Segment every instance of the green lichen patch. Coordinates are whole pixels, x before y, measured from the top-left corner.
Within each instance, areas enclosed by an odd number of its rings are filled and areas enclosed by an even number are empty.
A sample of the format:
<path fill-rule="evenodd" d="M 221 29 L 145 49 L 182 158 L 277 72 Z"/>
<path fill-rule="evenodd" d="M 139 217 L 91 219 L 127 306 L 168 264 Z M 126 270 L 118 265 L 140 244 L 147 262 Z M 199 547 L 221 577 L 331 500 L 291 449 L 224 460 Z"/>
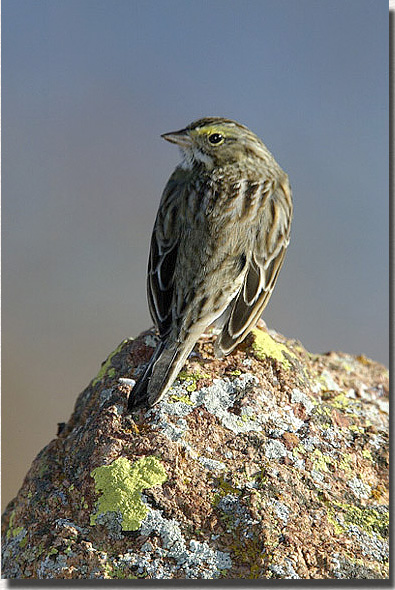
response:
<path fill-rule="evenodd" d="M 12 536 L 15 537 L 16 537 L 25 531 L 24 527 L 20 526 L 21 527 L 16 527 L 16 528 L 12 530 Z"/>
<path fill-rule="evenodd" d="M 178 376 L 178 380 L 186 382 L 186 389 L 188 392 L 192 392 L 196 390 L 197 386 L 197 381 L 209 378 L 209 375 L 204 373 L 194 372 L 190 373 L 186 371 L 181 371 Z M 189 399 L 189 403 L 191 403 L 190 401 Z"/>
<path fill-rule="evenodd" d="M 338 468 L 340 469 L 348 476 L 350 476 L 353 472 L 355 468 L 354 463 L 354 456 L 349 453 L 344 453 L 341 458 L 340 463 L 339 461 Z"/>
<path fill-rule="evenodd" d="M 9 521 L 8 527 L 6 535 L 7 540 L 15 539 L 19 544 L 19 546 L 22 550 L 26 545 L 28 540 L 27 535 L 27 530 L 23 526 L 19 526 L 15 527 L 14 525 L 15 515 L 15 511 L 13 511 L 10 516 Z"/>
<path fill-rule="evenodd" d="M 328 518 L 335 528 L 335 532 L 339 534 L 347 530 L 350 525 L 355 525 L 370 535 L 375 534 L 384 540 L 388 535 L 389 523 L 389 514 L 387 510 L 373 507 L 361 507 L 344 503 L 339 503 L 335 502 L 327 506 L 328 510 Z"/>
<path fill-rule="evenodd" d="M 367 449 L 364 449 L 362 452 L 362 456 L 369 461 L 373 461 L 373 457 L 371 451 Z"/>
<path fill-rule="evenodd" d="M 331 410 L 329 407 L 322 404 L 323 405 L 318 405 L 314 407 L 311 414 L 314 421 L 318 424 L 320 428 L 324 429 L 328 429 L 332 424 L 331 414 Z"/>
<path fill-rule="evenodd" d="M 186 395 L 181 395 L 171 394 L 169 397 L 168 402 L 171 403 L 181 402 L 192 406 L 194 405 L 190 398 Z"/>
<path fill-rule="evenodd" d="M 333 462 L 331 458 L 328 456 L 323 454 L 320 450 L 316 448 L 312 454 L 313 468 L 314 469 L 318 471 L 328 472 L 329 471 L 328 466 L 329 465 Z"/>
<path fill-rule="evenodd" d="M 109 465 L 98 467 L 91 472 L 91 476 L 94 478 L 96 491 L 102 494 L 98 501 L 96 514 L 91 516 L 91 525 L 95 525 L 99 515 L 109 512 L 121 513 L 122 517 L 122 531 L 134 531 L 139 528 L 148 511 L 147 506 L 142 502 L 141 495 L 142 490 L 161 484 L 168 478 L 161 462 L 155 456 L 146 456 L 132 463 L 124 457 L 118 458 Z"/>
<path fill-rule="evenodd" d="M 216 489 L 213 500 L 213 506 L 217 507 L 222 498 L 230 494 L 237 496 L 241 495 L 241 490 L 231 481 L 227 480 L 225 474 L 221 474 L 219 477 L 215 478 L 215 489 Z"/>
<path fill-rule="evenodd" d="M 7 538 L 9 538 L 14 535 L 13 534 L 15 514 L 15 511 L 12 511 L 10 516 L 9 519 L 8 527 L 6 535 L 7 535 Z"/>
<path fill-rule="evenodd" d="M 343 393 L 345 392 L 341 392 L 333 398 L 330 403 L 333 407 L 340 410 L 344 410 L 347 409 L 350 404 L 350 399 Z"/>
<path fill-rule="evenodd" d="M 92 382 L 92 386 L 94 386 L 106 376 L 110 377 L 110 378 L 115 376 L 116 372 L 115 368 L 111 366 L 111 362 L 114 356 L 121 351 L 122 348 L 127 341 L 126 338 L 107 358 L 103 363 L 97 375 Z"/>
<path fill-rule="evenodd" d="M 257 328 L 252 331 L 254 338 L 252 346 L 255 356 L 258 360 L 262 360 L 268 357 L 276 360 L 282 364 L 285 369 L 290 369 L 292 366 L 290 359 L 297 357 L 291 352 L 287 346 L 276 341 L 266 332 Z"/>

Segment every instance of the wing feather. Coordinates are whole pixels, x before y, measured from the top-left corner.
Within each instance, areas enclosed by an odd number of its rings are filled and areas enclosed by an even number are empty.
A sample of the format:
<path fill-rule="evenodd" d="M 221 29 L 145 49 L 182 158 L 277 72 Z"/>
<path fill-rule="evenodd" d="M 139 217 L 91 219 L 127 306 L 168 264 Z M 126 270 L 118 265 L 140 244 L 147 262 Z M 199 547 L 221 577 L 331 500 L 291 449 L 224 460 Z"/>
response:
<path fill-rule="evenodd" d="M 168 333 L 171 326 L 174 295 L 174 274 L 177 261 L 179 242 L 179 233 L 176 226 L 177 220 L 177 199 L 180 195 L 169 180 L 169 184 L 165 189 L 152 234 L 147 277 L 147 291 L 150 314 L 162 338 Z"/>
<path fill-rule="evenodd" d="M 228 354 L 244 339 L 258 321 L 269 300 L 281 268 L 289 241 L 290 226 L 292 214 L 292 203 L 290 187 L 287 180 L 282 182 L 273 193 L 270 200 L 265 208 L 265 212 L 269 217 L 266 224 L 266 230 L 264 236 L 258 233 L 256 241 L 243 284 L 238 293 L 229 305 L 225 315 L 226 319 L 221 332 L 217 339 L 216 348 L 219 353 Z"/>

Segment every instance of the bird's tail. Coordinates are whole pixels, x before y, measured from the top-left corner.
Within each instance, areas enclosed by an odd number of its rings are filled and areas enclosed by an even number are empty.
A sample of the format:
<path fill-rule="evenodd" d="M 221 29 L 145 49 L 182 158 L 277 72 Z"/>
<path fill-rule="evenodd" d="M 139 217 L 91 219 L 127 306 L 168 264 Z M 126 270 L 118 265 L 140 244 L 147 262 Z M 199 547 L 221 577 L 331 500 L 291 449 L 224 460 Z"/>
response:
<path fill-rule="evenodd" d="M 154 365 L 164 348 L 164 342 L 160 342 L 156 348 L 143 373 L 137 381 L 130 394 L 128 400 L 128 410 L 129 412 L 144 406 L 148 405 L 148 393 L 147 391 L 149 383 L 153 370 Z"/>
<path fill-rule="evenodd" d="M 133 388 L 129 396 L 128 405 L 128 411 L 130 412 L 142 407 L 150 407 L 159 401 L 172 385 L 194 345 L 196 340 L 192 339 L 182 343 L 178 343 L 174 345 L 170 346 L 163 342 L 158 345 L 153 355 L 144 372 Z"/>

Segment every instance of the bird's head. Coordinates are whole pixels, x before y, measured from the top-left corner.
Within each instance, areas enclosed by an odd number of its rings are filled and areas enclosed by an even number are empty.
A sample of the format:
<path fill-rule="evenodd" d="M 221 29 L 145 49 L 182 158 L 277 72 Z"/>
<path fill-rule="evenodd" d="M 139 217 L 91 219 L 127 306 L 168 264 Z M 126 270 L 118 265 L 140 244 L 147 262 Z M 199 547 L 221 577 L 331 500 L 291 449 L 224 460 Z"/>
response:
<path fill-rule="evenodd" d="M 183 168 L 192 168 L 195 163 L 201 163 L 208 169 L 229 164 L 234 164 L 250 157 L 266 159 L 268 152 L 266 148 L 259 138 L 246 127 L 232 120 L 218 117 L 210 117 L 197 120 L 181 130 L 161 135 L 164 139 L 179 146 L 183 156 Z"/>

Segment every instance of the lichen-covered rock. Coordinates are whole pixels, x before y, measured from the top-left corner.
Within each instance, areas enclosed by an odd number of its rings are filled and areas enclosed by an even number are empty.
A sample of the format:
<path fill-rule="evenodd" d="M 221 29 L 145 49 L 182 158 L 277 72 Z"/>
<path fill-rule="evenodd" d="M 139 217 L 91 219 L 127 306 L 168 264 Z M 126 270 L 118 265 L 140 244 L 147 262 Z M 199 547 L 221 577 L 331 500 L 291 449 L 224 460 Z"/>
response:
<path fill-rule="evenodd" d="M 214 358 L 211 336 L 202 338 L 166 398 L 152 409 L 129 416 L 125 413 L 129 391 L 155 347 L 155 335 L 148 331 L 135 340 L 125 340 L 105 362 L 98 375 L 79 397 L 69 423 L 60 426 L 58 437 L 49 443 L 36 458 L 16 498 L 9 504 L 3 516 L 3 578 L 313 578 L 388 578 L 388 375 L 385 368 L 363 356 L 355 357 L 340 353 L 311 355 L 296 341 L 289 341 L 277 334 L 259 329 L 233 354 L 222 360 Z"/>

